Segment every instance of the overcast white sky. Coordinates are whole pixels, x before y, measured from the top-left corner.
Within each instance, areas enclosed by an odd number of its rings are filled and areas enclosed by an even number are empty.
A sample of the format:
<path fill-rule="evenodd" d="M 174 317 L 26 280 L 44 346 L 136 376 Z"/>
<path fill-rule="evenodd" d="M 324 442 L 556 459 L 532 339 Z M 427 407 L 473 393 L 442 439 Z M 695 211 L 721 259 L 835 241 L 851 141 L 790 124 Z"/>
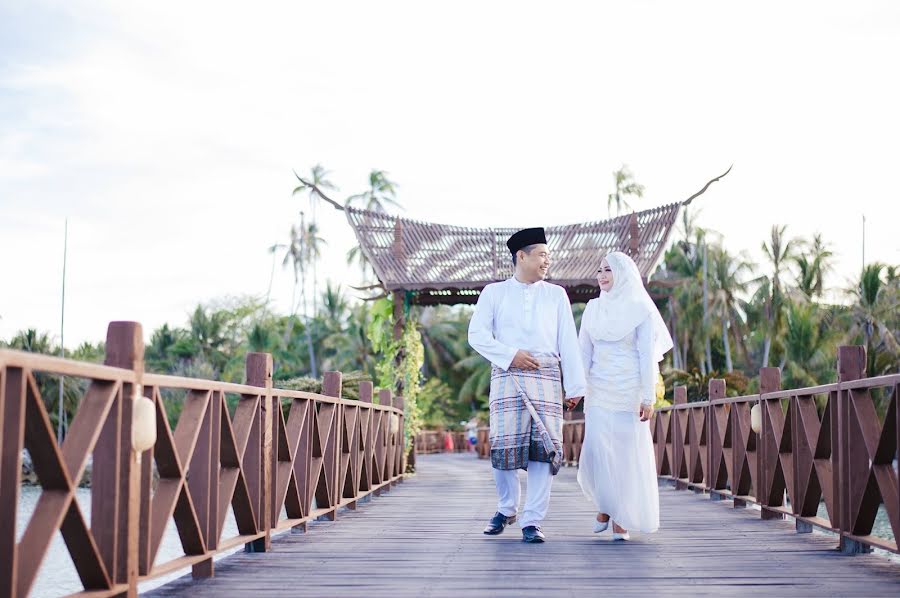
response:
<path fill-rule="evenodd" d="M 293 167 L 303 172 L 319 161 L 333 172 L 340 199 L 363 189 L 369 169 L 384 168 L 400 185 L 398 198 L 413 218 L 474 226 L 549 225 L 604 218 L 614 168 L 626 162 L 646 187 L 645 208 L 682 199 L 734 162 L 734 171 L 699 200 L 702 225 L 722 232 L 727 247 L 761 257 L 759 247 L 773 224 L 786 223 L 794 236 L 822 232 L 839 257 L 829 284 L 844 287 L 860 270 L 862 213 L 868 218 L 866 259 L 900 263 L 898 165 L 900 154 L 900 2 L 801 2 L 389 2 L 113 2 L 1 0 L 0 28 L 0 339 L 31 326 L 58 334 L 63 221 L 69 219 L 66 345 L 103 338 L 110 319 L 136 319 L 149 331 L 165 322 L 181 326 L 194 305 L 228 295 L 265 294 L 272 262 L 265 248 L 284 239 L 304 202 L 290 197 Z M 354 239 L 340 213 L 322 210 L 321 224 L 328 242 L 324 275 L 346 285 L 359 282 L 343 260 Z M 288 310 L 292 275 L 279 269 L 274 290 L 278 310 Z"/>

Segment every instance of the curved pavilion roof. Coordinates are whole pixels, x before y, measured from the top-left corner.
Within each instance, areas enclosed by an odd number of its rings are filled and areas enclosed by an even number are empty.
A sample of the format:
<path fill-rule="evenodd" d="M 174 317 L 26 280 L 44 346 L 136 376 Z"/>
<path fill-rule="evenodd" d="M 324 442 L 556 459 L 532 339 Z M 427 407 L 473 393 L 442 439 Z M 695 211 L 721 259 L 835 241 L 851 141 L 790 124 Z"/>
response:
<path fill-rule="evenodd" d="M 504 280 L 512 276 L 514 270 L 505 242 L 517 228 L 473 228 L 421 222 L 383 213 L 345 206 L 345 213 L 363 252 L 384 288 L 389 292 L 406 291 L 410 302 L 416 304 L 446 304 L 475 303 L 481 289 L 489 283 Z M 600 256 L 611 251 L 622 251 L 632 255 L 645 281 L 654 269 L 664 249 L 681 207 L 689 202 L 679 202 L 606 220 L 545 227 L 553 259 L 548 281 L 565 287 L 572 302 L 584 302 L 598 295 L 596 273 Z"/>

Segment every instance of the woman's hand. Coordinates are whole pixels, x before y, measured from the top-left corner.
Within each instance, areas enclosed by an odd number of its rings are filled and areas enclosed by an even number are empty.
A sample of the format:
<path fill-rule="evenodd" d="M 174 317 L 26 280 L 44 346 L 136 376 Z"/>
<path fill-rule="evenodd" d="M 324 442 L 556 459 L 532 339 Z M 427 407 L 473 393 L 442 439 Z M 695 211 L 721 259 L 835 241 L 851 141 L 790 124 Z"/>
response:
<path fill-rule="evenodd" d="M 570 411 L 574 409 L 583 398 L 584 397 L 578 396 L 580 397 L 576 397 L 570 398 L 565 400 L 566 409 Z"/>
<path fill-rule="evenodd" d="M 640 421 L 648 421 L 653 415 L 654 411 L 654 407 L 651 405 L 647 405 L 641 404 L 639 409 Z"/>

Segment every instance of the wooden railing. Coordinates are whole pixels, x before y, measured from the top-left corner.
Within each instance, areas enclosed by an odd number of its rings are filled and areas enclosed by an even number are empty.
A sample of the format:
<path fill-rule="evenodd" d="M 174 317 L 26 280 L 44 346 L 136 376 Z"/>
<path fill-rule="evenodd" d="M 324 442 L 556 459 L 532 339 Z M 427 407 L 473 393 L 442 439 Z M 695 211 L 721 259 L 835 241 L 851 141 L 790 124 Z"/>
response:
<path fill-rule="evenodd" d="M 797 531 L 810 532 L 814 526 L 838 534 L 843 553 L 864 552 L 876 547 L 897 553 L 900 534 L 900 485 L 896 465 L 900 443 L 900 410 L 897 405 L 900 374 L 865 378 L 865 352 L 862 346 L 839 347 L 837 383 L 801 389 L 782 390 L 779 368 L 763 368 L 760 372 L 760 394 L 726 398 L 725 380 L 710 380 L 708 400 L 688 403 L 685 387 L 676 387 L 674 405 L 659 409 L 651 422 L 658 477 L 674 482 L 677 488 L 708 492 L 712 499 L 731 499 L 736 507 L 758 504 L 763 519 L 794 517 Z M 570 465 L 577 465 L 585 430 L 584 419 L 569 418 L 564 423 L 564 461 Z M 894 539 L 872 536 L 873 526 L 880 504 L 886 514 Z M 487 428 L 479 431 L 478 455 L 486 459 L 490 454 Z M 882 420 L 877 413 L 872 391 L 879 393 L 886 406 Z M 753 405 L 758 405 L 759 431 L 755 433 L 750 424 Z M 824 499 L 827 517 L 818 516 L 819 504 Z M 816 397 L 825 408 L 817 409 Z"/>
<path fill-rule="evenodd" d="M 355 508 L 359 499 L 383 492 L 404 479 L 404 420 L 402 399 L 382 390 L 375 405 L 371 383 L 360 383 L 360 400 L 341 399 L 341 372 L 326 372 L 322 394 L 272 388 L 272 356 L 262 353 L 248 353 L 245 385 L 144 373 L 142 327 L 134 322 L 111 322 L 108 332 L 104 366 L 0 349 L 0 598 L 27 596 L 53 537 L 60 530 L 84 588 L 94 596 L 136 595 L 138 582 L 191 566 L 194 577 L 211 577 L 215 554 L 242 545 L 249 551 L 269 551 L 272 533 L 291 528 L 303 528 L 318 516 L 335 520 L 339 507 Z M 81 378 L 87 386 L 64 442 L 59 446 L 36 381 L 37 373 Z M 22 449 L 28 449 L 43 491 L 20 541 L 15 541 Z M 184 555 L 163 563 L 155 562 L 167 524 L 174 519 Z M 85 519 L 75 498 L 75 490 L 92 456 L 90 523 Z M 184 395 L 176 427 L 171 429 L 163 394 Z M 153 448 L 139 453 L 132 444 L 141 426 L 157 433 Z M 133 411 L 143 396 L 152 401 L 151 422 L 135 419 Z M 221 537 L 230 504 L 238 531 L 233 537 Z"/>
<path fill-rule="evenodd" d="M 448 452 L 467 452 L 470 448 L 466 437 L 463 432 L 451 432 L 435 430 L 422 430 L 416 436 L 416 454 L 430 454 Z M 452 442 L 452 450 L 447 448 L 447 436 L 449 435 Z"/>

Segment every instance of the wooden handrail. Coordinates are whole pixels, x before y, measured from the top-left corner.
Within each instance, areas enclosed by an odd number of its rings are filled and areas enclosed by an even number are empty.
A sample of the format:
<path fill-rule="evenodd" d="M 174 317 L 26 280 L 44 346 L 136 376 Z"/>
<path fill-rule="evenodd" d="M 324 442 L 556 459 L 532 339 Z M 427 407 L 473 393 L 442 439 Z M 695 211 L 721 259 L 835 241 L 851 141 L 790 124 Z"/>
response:
<path fill-rule="evenodd" d="M 355 508 L 359 499 L 384 492 L 403 480 L 405 465 L 404 415 L 402 398 L 383 392 L 375 404 L 371 382 L 360 384 L 360 401 L 341 398 L 341 372 L 326 372 L 322 394 L 272 388 L 272 356 L 256 352 L 247 355 L 247 382 L 243 384 L 143 373 L 143 337 L 139 323 L 113 322 L 108 330 L 106 366 L 4 349 L 0 353 L 0 598 L 27 596 L 54 534 L 61 530 L 84 589 L 108 595 L 137 596 L 137 582 L 191 566 L 195 578 L 214 575 L 213 556 L 242 544 L 250 551 L 270 551 L 273 532 L 305 526 L 318 517 L 335 519 L 340 508 Z M 89 383 L 63 445 L 58 445 L 35 378 L 37 372 L 82 378 Z M 15 536 L 22 451 L 27 447 L 44 491 L 19 542 Z M 141 454 L 132 449 L 132 410 L 141 396 L 149 400 L 155 413 L 156 443 Z M 90 455 L 93 459 L 91 520 L 86 522 L 75 499 L 75 490 Z M 165 528 L 174 519 L 185 553 L 164 563 L 155 562 Z M 171 388 L 186 391 L 177 425 L 171 429 L 162 393 Z M 231 538 L 221 537 L 230 505 L 239 531 Z M 233 417 L 229 411 L 228 398 L 236 399 Z"/>
<path fill-rule="evenodd" d="M 466 452 L 472 449 L 464 432 L 453 432 L 437 430 L 422 430 L 416 436 L 416 454 L 429 454 L 451 452 Z M 450 442 L 450 447 L 448 447 L 448 435 Z"/>

